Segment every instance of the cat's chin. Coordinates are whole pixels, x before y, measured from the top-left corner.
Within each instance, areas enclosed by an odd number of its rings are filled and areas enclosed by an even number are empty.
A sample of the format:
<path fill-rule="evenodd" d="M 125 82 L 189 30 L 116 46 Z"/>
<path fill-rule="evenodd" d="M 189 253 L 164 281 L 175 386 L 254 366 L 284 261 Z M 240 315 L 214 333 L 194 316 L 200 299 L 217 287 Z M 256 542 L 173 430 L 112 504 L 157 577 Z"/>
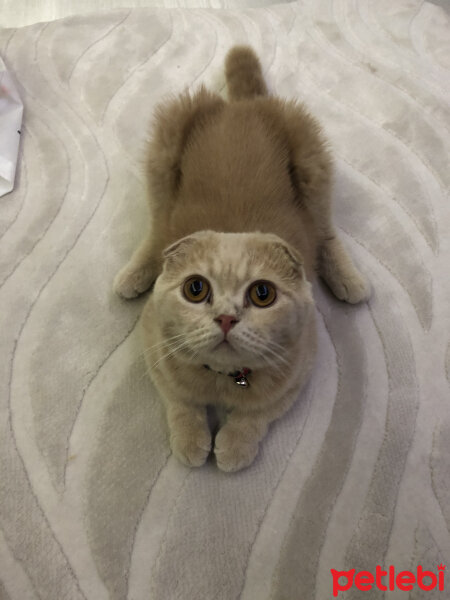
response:
<path fill-rule="evenodd" d="M 207 363 L 216 370 L 234 370 L 240 366 L 242 362 L 241 354 L 232 342 L 225 340 L 218 343 L 208 352 L 207 359 Z"/>
<path fill-rule="evenodd" d="M 246 352 L 239 351 L 239 349 L 230 342 L 222 342 L 210 351 L 205 359 L 204 364 L 208 364 L 209 367 L 215 371 L 228 373 L 247 368 L 254 370 L 262 366 L 256 358 L 251 356 Z"/>
<path fill-rule="evenodd" d="M 213 351 L 236 352 L 235 348 L 232 343 L 231 343 L 227 340 L 224 339 L 218 343 L 213 349 Z"/>
<path fill-rule="evenodd" d="M 239 359 L 239 353 L 234 345 L 226 340 L 223 340 L 216 345 L 211 351 L 211 355 L 217 360 L 221 360 L 220 359 L 228 361 L 228 360 Z"/>

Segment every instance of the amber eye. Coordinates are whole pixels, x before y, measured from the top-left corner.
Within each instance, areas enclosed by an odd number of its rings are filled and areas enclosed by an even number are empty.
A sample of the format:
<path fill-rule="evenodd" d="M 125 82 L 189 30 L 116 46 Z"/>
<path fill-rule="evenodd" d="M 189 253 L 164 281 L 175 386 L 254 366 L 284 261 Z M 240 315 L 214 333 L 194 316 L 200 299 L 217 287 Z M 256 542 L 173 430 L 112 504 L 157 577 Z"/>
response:
<path fill-rule="evenodd" d="M 185 281 L 183 288 L 183 292 L 186 299 L 191 302 L 195 303 L 199 303 L 205 300 L 209 296 L 210 290 L 210 286 L 206 279 L 200 276 L 192 276 Z"/>
<path fill-rule="evenodd" d="M 248 295 L 251 301 L 255 306 L 260 307 L 267 307 L 271 305 L 275 301 L 276 297 L 276 290 L 275 286 L 271 283 L 267 281 L 258 281 L 251 285 Z"/>

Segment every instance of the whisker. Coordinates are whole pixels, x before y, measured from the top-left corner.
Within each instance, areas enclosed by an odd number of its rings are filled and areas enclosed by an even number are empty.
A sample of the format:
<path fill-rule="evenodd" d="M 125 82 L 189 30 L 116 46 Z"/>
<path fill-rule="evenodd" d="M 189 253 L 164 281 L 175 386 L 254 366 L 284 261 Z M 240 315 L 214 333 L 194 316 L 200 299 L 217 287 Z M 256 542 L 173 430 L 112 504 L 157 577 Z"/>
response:
<path fill-rule="evenodd" d="M 266 351 L 275 357 L 275 362 L 278 362 L 284 364 L 284 365 L 289 366 L 289 361 L 283 356 L 273 350 L 268 346 L 266 346 L 265 349 Z"/>
<path fill-rule="evenodd" d="M 142 356 L 146 356 L 147 354 L 155 352 L 164 348 L 165 347 L 168 349 L 172 347 L 175 347 L 180 340 L 180 338 L 186 338 L 188 334 L 183 333 L 172 336 L 166 340 L 163 340 L 147 348 L 145 348 L 138 358 Z M 194 342 L 196 336 L 203 333 L 203 328 L 202 330 L 194 332 L 194 334 L 191 334 L 191 338 L 194 338 Z"/>
<path fill-rule="evenodd" d="M 286 351 L 286 347 L 272 340 L 268 340 L 267 343 L 269 345 L 275 349 L 277 349 L 283 352 L 284 354 Z"/>
<path fill-rule="evenodd" d="M 253 350 L 265 359 L 267 363 L 273 366 L 280 364 L 289 365 L 289 362 L 285 359 L 286 350 L 283 346 L 271 340 L 265 340 L 263 337 L 253 330 L 247 329 L 245 333 L 248 339 L 241 340 L 248 344 L 251 340 Z M 268 355 L 272 356 L 270 361 Z"/>
<path fill-rule="evenodd" d="M 165 339 L 167 340 L 163 340 L 155 344 L 144 349 L 140 356 L 144 355 L 166 345 L 170 345 L 174 343 L 175 341 L 181 339 L 179 338 L 186 337 L 184 333 L 169 337 L 171 338 Z"/>
<path fill-rule="evenodd" d="M 191 348 L 195 351 L 195 346 L 193 349 L 192 347 L 193 345 L 198 347 L 202 345 L 200 343 L 205 336 L 207 340 L 210 336 L 206 336 L 205 335 L 205 328 L 193 332 L 188 338 L 185 334 L 185 340 L 181 342 L 172 343 L 170 349 L 167 347 L 170 350 L 166 354 L 159 358 L 150 368 L 155 368 L 159 363 L 168 358 L 173 356 L 182 350 Z"/>
<path fill-rule="evenodd" d="M 190 334 L 182 333 L 172 336 L 166 340 L 163 340 L 145 349 L 138 357 L 144 356 L 146 358 L 153 353 L 161 351 L 166 353 L 154 362 L 151 366 L 147 366 L 141 378 L 142 379 L 148 375 L 149 370 L 153 369 L 161 362 L 175 355 L 183 350 L 187 350 L 194 358 L 198 353 L 198 349 L 194 348 L 190 348 L 193 344 L 198 347 L 202 345 L 200 343 L 204 338 L 208 339 L 211 335 L 206 335 L 207 331 L 206 326 L 200 329 L 195 331 Z"/>
<path fill-rule="evenodd" d="M 185 347 L 189 345 L 187 341 L 186 340 L 180 344 L 161 357 L 154 363 L 152 364 L 150 368 L 152 369 L 154 368 L 164 360 L 165 360 L 170 357 L 173 356 L 180 351 Z"/>

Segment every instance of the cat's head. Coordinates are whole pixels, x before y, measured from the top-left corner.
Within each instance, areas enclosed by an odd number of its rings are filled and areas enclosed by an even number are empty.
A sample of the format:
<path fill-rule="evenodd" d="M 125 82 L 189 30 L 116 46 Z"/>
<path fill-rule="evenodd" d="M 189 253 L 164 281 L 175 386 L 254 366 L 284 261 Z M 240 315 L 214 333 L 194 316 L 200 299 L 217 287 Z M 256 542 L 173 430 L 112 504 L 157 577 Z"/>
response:
<path fill-rule="evenodd" d="M 301 257 L 298 252 L 276 235 L 257 233 L 219 233 L 211 231 L 201 231 L 178 241 L 165 250 L 163 271 L 156 281 L 153 293 L 154 315 L 163 334 L 165 354 L 172 353 L 181 360 L 197 364 L 207 364 L 215 370 L 230 371 L 244 367 L 252 369 L 271 366 L 281 366 L 289 362 L 290 354 L 298 341 L 306 319 L 311 318 L 313 303 L 310 284 L 305 277 Z"/>

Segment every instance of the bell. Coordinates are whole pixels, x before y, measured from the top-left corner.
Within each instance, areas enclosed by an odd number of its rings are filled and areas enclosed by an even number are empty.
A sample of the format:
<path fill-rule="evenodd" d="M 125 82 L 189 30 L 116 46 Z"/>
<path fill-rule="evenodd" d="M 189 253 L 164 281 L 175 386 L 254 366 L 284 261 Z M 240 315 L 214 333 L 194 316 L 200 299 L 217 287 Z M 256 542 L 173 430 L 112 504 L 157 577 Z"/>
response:
<path fill-rule="evenodd" d="M 245 388 L 249 386 L 249 383 L 246 377 L 244 376 L 242 376 L 235 379 L 236 384 L 242 387 L 246 387 Z"/>

